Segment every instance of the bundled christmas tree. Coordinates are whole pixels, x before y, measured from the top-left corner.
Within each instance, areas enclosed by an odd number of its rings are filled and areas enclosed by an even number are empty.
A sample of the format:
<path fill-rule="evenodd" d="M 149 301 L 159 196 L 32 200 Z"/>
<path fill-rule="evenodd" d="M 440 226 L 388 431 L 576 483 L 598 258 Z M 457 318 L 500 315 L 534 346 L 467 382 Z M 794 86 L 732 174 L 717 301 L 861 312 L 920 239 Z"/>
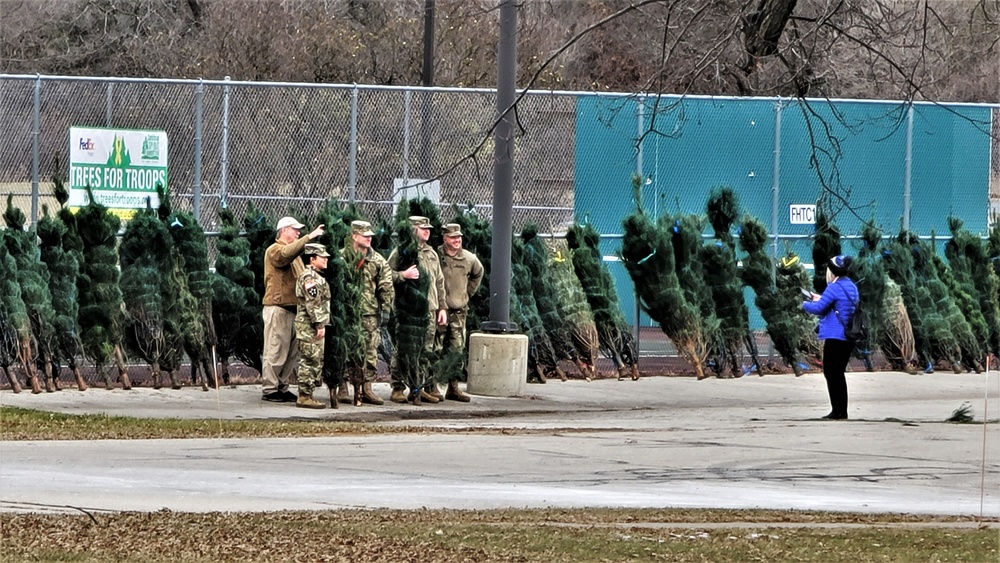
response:
<path fill-rule="evenodd" d="M 682 357 L 694 368 L 699 379 L 704 379 L 704 364 L 708 354 L 708 343 L 700 322 L 698 304 L 689 302 L 676 273 L 674 248 L 668 225 L 657 226 L 647 217 L 638 200 L 637 187 L 637 210 L 623 221 L 624 236 L 622 250 L 622 259 L 628 272 L 634 283 L 640 306 L 671 340 Z"/>
<path fill-rule="evenodd" d="M 867 314 L 869 321 L 869 342 L 856 344 L 856 353 L 860 353 L 868 370 L 872 371 L 871 355 L 873 347 L 880 346 L 886 358 L 895 369 L 905 369 L 914 358 L 912 345 L 906 346 L 913 341 L 912 333 L 898 287 L 889 295 L 889 284 L 893 283 L 886 275 L 881 262 L 881 231 L 868 222 L 862 229 L 862 243 L 854 263 L 855 281 L 859 291 L 859 305 Z"/>
<path fill-rule="evenodd" d="M 54 340 L 53 344 L 52 369 L 56 376 L 54 381 L 58 386 L 58 374 L 64 362 L 70 369 L 74 376 L 79 390 L 86 390 L 87 386 L 76 359 L 83 356 L 77 323 L 78 310 L 76 280 L 79 274 L 79 263 L 75 255 L 64 248 L 63 241 L 68 228 L 60 219 L 51 217 L 47 206 L 43 204 L 43 216 L 38 224 L 38 234 L 40 242 L 41 258 L 49 273 L 49 288 L 52 301 Z M 57 186 L 62 183 L 57 180 Z"/>
<path fill-rule="evenodd" d="M 557 362 L 564 360 L 573 362 L 581 368 L 581 375 L 588 378 L 589 374 L 580 364 L 578 355 L 572 341 L 572 328 L 561 314 L 559 306 L 559 297 L 556 286 L 550 282 L 553 277 L 549 267 L 550 251 L 543 241 L 539 238 L 537 225 L 529 224 L 522 227 L 521 238 L 523 243 L 521 261 L 530 273 L 530 286 L 543 327 L 548 336 L 556 356 Z M 562 380 L 566 380 L 566 375 L 557 364 L 553 373 Z"/>
<path fill-rule="evenodd" d="M 212 302 L 214 295 L 208 261 L 207 244 L 204 231 L 192 213 L 173 208 L 169 200 L 169 194 L 158 183 L 157 190 L 160 200 L 159 215 L 168 228 L 179 260 L 177 267 L 184 277 L 193 302 L 194 312 L 185 311 L 183 347 L 190 360 L 191 382 L 201 381 L 203 389 L 217 386 L 215 363 L 213 355 L 217 342 L 212 311 Z"/>
<path fill-rule="evenodd" d="M 266 249 L 276 241 L 276 235 L 275 226 L 268 217 L 249 202 L 243 222 L 245 237 L 249 245 L 249 267 L 254 276 L 254 288 L 257 295 L 256 304 L 261 305 L 264 294 L 264 259 Z M 260 340 L 254 344 L 259 344 L 258 350 L 263 350 L 263 321 L 261 316 L 259 327 Z"/>
<path fill-rule="evenodd" d="M 330 256 L 324 276 L 331 290 L 330 311 L 331 324 L 326 330 L 323 371 L 323 378 L 330 393 L 331 404 L 336 408 L 338 401 L 336 394 L 338 387 L 343 384 L 346 377 L 354 387 L 354 404 L 360 407 L 362 398 L 361 388 L 364 382 L 365 352 L 365 340 L 361 307 L 364 255 L 353 250 L 350 223 L 360 218 L 355 207 L 343 208 L 334 200 L 327 200 L 319 211 L 314 221 L 318 225 L 325 225 L 325 231 L 319 241 L 325 245 Z"/>
<path fill-rule="evenodd" d="M 755 303 L 766 324 L 766 329 L 777 352 L 797 376 L 803 373 L 799 358 L 800 349 L 811 331 L 807 314 L 802 310 L 800 290 L 808 284 L 808 279 L 796 256 L 788 255 L 782 259 L 777 269 L 766 252 L 767 230 L 757 219 L 747 216 L 742 223 L 739 239 L 740 248 L 748 255 L 743 259 L 741 275 L 742 282 L 755 291 Z M 780 273 L 782 280 L 779 288 L 778 277 L 771 272 Z"/>
<path fill-rule="evenodd" d="M 518 326 L 518 330 L 528 336 L 529 343 L 528 362 L 528 382 L 545 383 L 548 377 L 554 376 L 566 379 L 558 365 L 558 358 L 548 333 L 541 318 L 534 295 L 533 280 L 529 269 L 524 263 L 524 241 L 516 238 L 512 243 L 511 266 L 510 320 Z"/>
<path fill-rule="evenodd" d="M 35 231 L 24 231 L 26 219 L 22 211 L 12 205 L 12 195 L 8 195 L 7 208 L 3 216 L 8 228 L 5 233 L 4 242 L 10 255 L 14 258 L 17 266 L 17 277 L 30 325 L 31 333 L 31 340 L 29 364 L 35 369 L 29 372 L 34 393 L 41 391 L 36 372 L 39 368 L 43 370 L 46 390 L 50 392 L 57 390 L 54 380 L 58 373 L 53 373 L 52 367 L 55 349 L 57 345 L 53 326 L 55 317 L 52 307 L 48 270 L 40 259 Z"/>
<path fill-rule="evenodd" d="M 998 291 L 1000 291 L 1000 280 L 990 262 L 987 245 L 977 236 L 968 231 L 959 218 L 952 216 L 947 220 L 953 237 L 945 244 L 945 253 L 956 283 L 970 298 L 970 302 L 963 302 L 963 310 L 972 327 L 976 337 L 987 353 L 994 354 L 1000 353 L 1000 309 L 998 309 Z"/>
<path fill-rule="evenodd" d="M 221 377 L 224 383 L 230 383 L 230 358 L 235 358 L 258 371 L 262 371 L 261 354 L 263 338 L 262 332 L 260 298 L 255 289 L 255 279 L 250 264 L 250 243 L 241 233 L 232 210 L 224 205 L 219 209 L 220 229 L 216 242 L 215 273 L 212 277 L 213 297 L 212 307 L 213 323 L 216 329 L 217 352 L 221 367 Z"/>
<path fill-rule="evenodd" d="M 173 295 L 165 293 L 162 281 L 169 275 L 171 250 L 173 243 L 166 227 L 160 220 L 155 211 L 148 208 L 137 212 L 128 223 L 118 248 L 121 271 L 120 285 L 125 309 L 123 328 L 126 343 L 131 352 L 137 354 L 149 364 L 153 387 L 158 390 L 161 386 L 161 366 L 165 358 L 177 353 L 168 337 L 165 300 L 173 300 Z"/>
<path fill-rule="evenodd" d="M 883 248 L 882 254 L 884 267 L 889 277 L 899 286 L 912 328 L 918 358 L 926 366 L 925 371 L 932 372 L 935 363 L 946 362 L 960 372 L 961 347 L 959 334 L 952 329 L 949 310 L 955 305 L 938 276 L 926 244 L 922 243 L 917 236 L 907 231 L 901 230 L 898 236 Z"/>
<path fill-rule="evenodd" d="M 120 219 L 94 200 L 92 191 L 88 189 L 88 204 L 80 209 L 76 215 L 78 231 L 82 241 L 84 259 L 77 285 L 79 292 L 79 323 L 84 351 L 87 357 L 92 360 L 107 389 L 111 389 L 113 385 L 108 368 L 111 361 L 116 364 L 120 380 L 124 389 L 132 389 L 122 351 L 122 296 L 119 284 L 118 256 L 116 250 L 116 237 L 121 225 Z"/>
<path fill-rule="evenodd" d="M 563 243 L 557 245 L 550 259 L 549 268 L 552 276 L 550 283 L 554 287 L 559 300 L 559 313 L 569 326 L 573 344 L 578 358 L 577 366 L 588 382 L 596 376 L 595 362 L 599 351 L 599 338 L 595 320 L 581 283 L 576 276 L 568 248 Z"/>
<path fill-rule="evenodd" d="M 611 275 L 604 264 L 599 248 L 600 235 L 592 225 L 577 225 L 570 226 L 566 238 L 568 246 L 572 252 L 572 263 L 577 277 L 580 281 L 594 317 L 598 332 L 601 351 L 614 362 L 619 379 L 629 376 L 634 380 L 638 379 L 637 355 L 632 335 L 623 315 Z"/>
<path fill-rule="evenodd" d="M 5 240 L 8 235 L 6 231 L 0 231 L 0 294 L 4 295 L 0 302 L 0 367 L 2 367 L 14 393 L 20 393 L 22 388 L 18 379 L 10 370 L 13 365 L 20 364 L 29 378 L 34 377 L 32 390 L 39 393 L 41 389 L 31 363 L 31 330 L 26 308 L 21 293 L 21 287 L 18 281 L 17 263 L 7 250 Z"/>
<path fill-rule="evenodd" d="M 827 285 L 826 280 L 827 263 L 832 258 L 842 254 L 841 241 L 841 234 L 838 228 L 831 221 L 821 201 L 817 206 L 817 212 L 812 249 L 812 257 L 814 268 L 812 287 L 816 293 L 821 294 L 825 291 Z"/>
<path fill-rule="evenodd" d="M 785 255 L 779 260 L 775 271 L 776 297 L 779 306 L 789 313 L 786 320 L 791 331 L 798 337 L 797 348 L 805 360 L 817 367 L 822 367 L 821 357 L 822 353 L 817 336 L 818 318 L 805 312 L 802 306 L 803 299 L 801 292 L 802 288 L 807 287 L 810 281 L 809 276 L 801 262 L 800 258 L 793 252 L 786 250 Z"/>
<path fill-rule="evenodd" d="M 749 311 L 745 301 L 735 249 L 735 240 L 730 231 L 740 214 L 739 204 L 735 192 L 727 186 L 720 186 L 712 189 L 706 205 L 707 217 L 714 230 L 715 241 L 702 247 L 701 257 L 706 285 L 710 289 L 715 308 L 715 314 L 719 322 L 719 337 L 715 346 L 715 369 L 720 376 L 728 363 L 732 377 L 742 377 L 744 368 L 740 359 L 745 346 L 759 375 L 761 371 L 756 344 L 749 327 Z"/>
<path fill-rule="evenodd" d="M 459 224 L 463 235 L 463 248 L 475 254 L 483 265 L 484 273 L 480 288 L 475 295 L 470 296 L 467 326 L 470 330 L 477 330 L 485 320 L 489 320 L 490 310 L 490 279 L 492 252 L 492 229 L 489 221 L 478 213 L 475 208 L 470 205 L 464 210 L 455 206 L 452 222 Z"/>
<path fill-rule="evenodd" d="M 957 276 L 949 264 L 937 254 L 932 237 L 931 253 L 930 258 L 938 275 L 955 306 L 957 315 L 961 317 L 961 321 L 956 317 L 953 322 L 963 322 L 968 331 L 966 344 L 960 342 L 962 367 L 981 373 L 982 367 L 989 340 L 989 329 L 979 303 L 978 292 L 971 278 L 971 267 L 962 260 L 956 260 L 963 271 Z"/>

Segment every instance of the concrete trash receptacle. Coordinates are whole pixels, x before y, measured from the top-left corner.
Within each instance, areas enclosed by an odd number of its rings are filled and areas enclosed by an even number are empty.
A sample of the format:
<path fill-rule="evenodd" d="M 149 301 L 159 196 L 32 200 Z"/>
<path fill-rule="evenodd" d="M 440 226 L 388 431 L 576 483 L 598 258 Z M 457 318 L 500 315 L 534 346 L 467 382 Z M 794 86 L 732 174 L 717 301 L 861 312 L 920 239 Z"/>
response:
<path fill-rule="evenodd" d="M 526 382 L 528 339 L 524 334 L 510 334 L 474 333 L 470 335 L 469 350 L 467 391 L 472 394 L 502 397 L 518 395 L 522 394 Z"/>

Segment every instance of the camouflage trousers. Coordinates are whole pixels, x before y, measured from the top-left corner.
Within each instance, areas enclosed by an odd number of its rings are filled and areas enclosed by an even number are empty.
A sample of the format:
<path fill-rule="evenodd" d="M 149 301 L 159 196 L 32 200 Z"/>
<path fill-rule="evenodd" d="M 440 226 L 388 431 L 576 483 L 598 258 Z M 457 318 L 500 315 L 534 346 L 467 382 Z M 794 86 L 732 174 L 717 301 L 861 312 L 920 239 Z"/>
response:
<path fill-rule="evenodd" d="M 466 329 L 467 315 L 467 309 L 448 309 L 448 324 L 443 327 L 439 327 L 437 331 L 437 343 L 438 349 L 445 353 L 452 351 L 456 351 L 465 353 L 467 327 Z M 465 363 L 463 360 L 463 374 L 465 370 Z M 456 380 L 461 379 L 456 377 Z"/>
<path fill-rule="evenodd" d="M 425 337 L 423 357 L 420 363 L 420 379 L 426 381 L 430 380 L 429 370 L 432 358 L 434 358 L 437 350 L 436 342 L 437 330 L 436 311 L 428 313 L 428 322 Z M 397 358 L 394 354 L 390 363 L 390 371 L 393 389 L 407 389 L 407 383 L 400 377 L 396 362 Z"/>
<path fill-rule="evenodd" d="M 300 395 L 311 396 L 315 388 L 323 385 L 321 380 L 325 348 L 325 339 L 316 340 L 312 339 L 308 340 L 298 339 L 297 341 L 300 354 L 298 369 L 298 390 Z"/>
<path fill-rule="evenodd" d="M 364 382 L 373 382 L 377 374 L 378 351 L 381 341 L 378 318 L 372 315 L 367 315 L 362 318 L 362 325 L 364 332 L 364 342 L 365 346 L 364 359 Z"/>

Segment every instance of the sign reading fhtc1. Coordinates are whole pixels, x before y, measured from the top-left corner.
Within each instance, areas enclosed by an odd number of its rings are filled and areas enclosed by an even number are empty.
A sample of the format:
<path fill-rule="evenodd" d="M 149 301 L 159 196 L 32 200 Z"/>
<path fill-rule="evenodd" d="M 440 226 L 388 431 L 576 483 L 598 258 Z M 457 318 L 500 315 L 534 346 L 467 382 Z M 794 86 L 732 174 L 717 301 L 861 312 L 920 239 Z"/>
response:
<path fill-rule="evenodd" d="M 121 215 L 129 216 L 132 210 L 145 208 L 148 200 L 153 208 L 159 208 L 159 199 L 155 191 L 158 184 L 167 190 L 167 163 L 168 147 L 167 136 L 165 131 L 70 127 L 70 171 L 69 180 L 70 198 L 68 204 L 72 207 L 82 207 L 89 203 L 86 188 L 90 187 L 96 201 Z"/>
<path fill-rule="evenodd" d="M 806 204 L 790 204 L 790 224 L 815 224 L 816 211 L 816 207 L 814 204 L 810 205 Z"/>

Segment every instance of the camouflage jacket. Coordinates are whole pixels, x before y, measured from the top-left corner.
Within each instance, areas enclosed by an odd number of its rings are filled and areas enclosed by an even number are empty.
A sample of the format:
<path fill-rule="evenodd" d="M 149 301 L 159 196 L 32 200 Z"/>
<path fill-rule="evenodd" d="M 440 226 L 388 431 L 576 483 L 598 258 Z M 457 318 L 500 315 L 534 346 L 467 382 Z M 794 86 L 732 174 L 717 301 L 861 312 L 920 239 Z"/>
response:
<path fill-rule="evenodd" d="M 484 275 L 484 269 L 479 259 L 471 252 L 461 248 L 455 256 L 449 256 L 445 251 L 445 247 L 441 246 L 438 250 L 443 274 L 447 308 L 452 309 L 465 309 L 471 296 L 476 292 L 480 285 Z"/>
<path fill-rule="evenodd" d="M 306 266 L 296 283 L 295 290 L 298 302 L 295 324 L 296 338 L 307 340 L 313 338 L 318 327 L 328 325 L 330 321 L 330 304 L 331 294 L 329 286 L 321 273 L 317 271 L 311 266 Z"/>
<path fill-rule="evenodd" d="M 363 285 L 361 297 L 361 314 L 365 316 L 378 314 L 383 311 L 387 313 L 391 311 L 394 299 L 394 289 L 390 267 L 384 257 L 372 249 L 368 249 L 367 255 L 362 258 L 356 258 L 360 255 L 352 249 L 341 249 L 340 254 L 347 267 L 361 269 L 363 270 Z"/>
<path fill-rule="evenodd" d="M 445 293 L 444 278 L 437 252 L 431 247 L 425 244 L 419 251 L 418 258 L 419 265 L 431 278 L 427 296 L 429 311 L 433 312 L 447 307 L 445 300 Z M 388 259 L 389 266 L 395 271 L 398 259 L 398 248 L 393 250 Z M 393 279 L 403 280 L 397 274 Z"/>

